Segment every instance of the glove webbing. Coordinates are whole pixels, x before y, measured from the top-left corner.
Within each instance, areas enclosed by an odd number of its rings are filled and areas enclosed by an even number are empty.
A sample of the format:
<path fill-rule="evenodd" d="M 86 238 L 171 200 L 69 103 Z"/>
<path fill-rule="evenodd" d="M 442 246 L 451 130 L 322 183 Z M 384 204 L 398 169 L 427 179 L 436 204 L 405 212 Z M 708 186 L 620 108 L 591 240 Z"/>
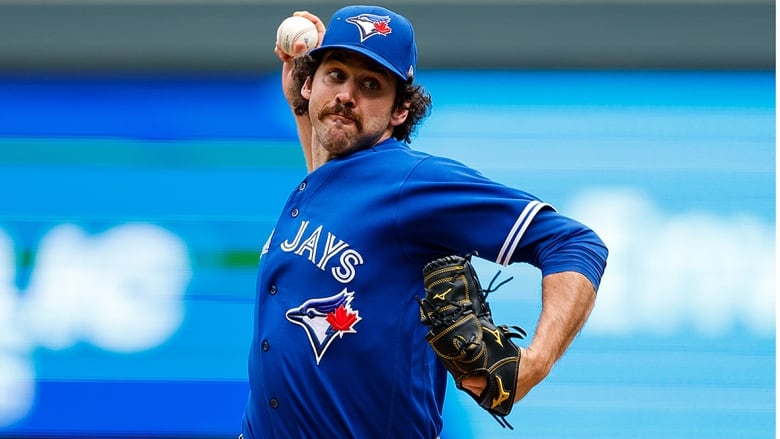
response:
<path fill-rule="evenodd" d="M 472 302 L 460 303 L 449 301 L 448 302 L 452 309 L 445 311 L 432 312 L 436 307 L 425 298 L 416 298 L 419 304 L 424 316 L 422 323 L 426 324 L 430 323 L 436 326 L 443 325 L 448 325 L 461 316 L 471 310 Z M 501 273 L 500 269 L 490 281 L 487 289 L 482 289 L 474 293 L 481 294 L 483 298 L 482 303 L 482 307 L 474 314 L 479 318 L 486 318 L 492 321 L 492 315 L 489 304 L 487 301 L 487 296 L 505 284 L 513 280 L 513 277 L 506 278 L 493 288 L 493 284 Z M 521 338 L 527 335 L 525 331 L 521 328 L 513 325 L 512 328 L 517 329 L 522 334 Z M 468 254 L 465 259 L 469 259 L 472 255 Z"/>

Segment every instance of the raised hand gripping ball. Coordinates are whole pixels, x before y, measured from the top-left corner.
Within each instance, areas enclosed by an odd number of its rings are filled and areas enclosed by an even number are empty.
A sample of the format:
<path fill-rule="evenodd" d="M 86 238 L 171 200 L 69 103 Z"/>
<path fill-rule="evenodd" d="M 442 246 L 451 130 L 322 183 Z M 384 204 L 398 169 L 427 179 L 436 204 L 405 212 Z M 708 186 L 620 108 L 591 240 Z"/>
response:
<path fill-rule="evenodd" d="M 277 30 L 277 38 L 276 42 L 279 48 L 285 53 L 291 56 L 295 55 L 294 50 L 297 42 L 301 42 L 305 43 L 307 51 L 316 47 L 318 42 L 318 33 L 315 24 L 306 18 L 298 16 L 291 16 L 282 21 Z"/>

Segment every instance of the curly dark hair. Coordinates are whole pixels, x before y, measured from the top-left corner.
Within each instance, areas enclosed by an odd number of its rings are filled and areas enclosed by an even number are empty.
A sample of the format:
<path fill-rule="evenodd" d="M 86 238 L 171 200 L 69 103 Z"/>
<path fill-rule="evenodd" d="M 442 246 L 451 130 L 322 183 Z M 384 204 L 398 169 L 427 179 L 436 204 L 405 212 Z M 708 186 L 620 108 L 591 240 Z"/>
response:
<path fill-rule="evenodd" d="M 405 82 L 400 80 L 396 81 L 396 96 L 393 109 L 404 108 L 408 109 L 408 115 L 404 123 L 395 127 L 392 136 L 397 140 L 411 143 L 411 138 L 420 122 L 430 114 L 431 104 L 431 97 L 421 85 L 413 84 L 411 79 Z M 295 114 L 300 116 L 307 113 L 309 101 L 299 93 L 307 78 L 313 76 L 321 61 L 321 57 L 313 57 L 307 54 L 294 59 L 293 84 L 296 91 L 296 95 L 292 103 Z"/>

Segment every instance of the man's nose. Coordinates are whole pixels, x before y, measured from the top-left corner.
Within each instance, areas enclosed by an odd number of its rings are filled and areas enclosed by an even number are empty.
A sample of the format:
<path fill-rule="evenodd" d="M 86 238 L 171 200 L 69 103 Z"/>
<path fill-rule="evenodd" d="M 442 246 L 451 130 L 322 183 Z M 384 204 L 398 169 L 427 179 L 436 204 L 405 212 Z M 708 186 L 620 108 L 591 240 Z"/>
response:
<path fill-rule="evenodd" d="M 355 84 L 351 81 L 345 81 L 341 86 L 336 96 L 337 102 L 343 105 L 348 106 L 354 106 L 355 102 L 354 98 L 355 94 Z"/>

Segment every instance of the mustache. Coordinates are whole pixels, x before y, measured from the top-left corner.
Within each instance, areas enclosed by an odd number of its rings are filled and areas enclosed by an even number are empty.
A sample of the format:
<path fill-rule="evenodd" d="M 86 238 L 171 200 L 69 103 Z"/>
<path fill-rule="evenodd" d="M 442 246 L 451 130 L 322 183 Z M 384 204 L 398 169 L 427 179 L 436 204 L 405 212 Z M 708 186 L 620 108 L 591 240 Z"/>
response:
<path fill-rule="evenodd" d="M 340 103 L 336 103 L 332 105 L 327 107 L 326 107 L 321 110 L 319 114 L 319 118 L 321 119 L 328 115 L 337 115 L 348 118 L 354 122 L 358 128 L 362 127 L 360 118 L 356 115 L 354 113 L 351 107 L 348 107 Z"/>

